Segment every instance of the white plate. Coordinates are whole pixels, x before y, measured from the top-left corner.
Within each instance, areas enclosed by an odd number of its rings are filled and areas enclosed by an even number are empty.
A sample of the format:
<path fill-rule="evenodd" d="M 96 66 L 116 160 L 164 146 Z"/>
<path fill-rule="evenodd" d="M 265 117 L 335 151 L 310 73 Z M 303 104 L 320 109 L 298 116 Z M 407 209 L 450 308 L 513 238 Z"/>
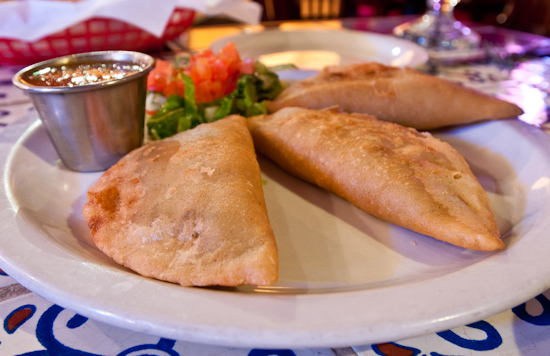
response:
<path fill-rule="evenodd" d="M 226 37 L 215 41 L 210 47 L 216 52 L 231 40 L 234 44 L 242 57 L 250 57 L 258 59 L 266 65 L 273 65 L 293 63 L 300 69 L 318 70 L 328 65 L 333 65 L 372 61 L 400 67 L 407 66 L 416 67 L 428 61 L 428 55 L 425 49 L 414 43 L 388 35 L 348 30 L 290 30 L 286 31 L 275 29 L 260 32 Z"/>
<path fill-rule="evenodd" d="M 550 209 L 550 141 L 545 133 L 517 120 L 484 123 L 440 132 L 436 135 L 449 142 L 463 154 L 489 194 L 507 249 L 496 254 L 465 250 L 378 220 L 334 196 L 287 175 L 265 159 L 261 159 L 266 202 L 280 251 L 280 280 L 275 286 L 263 288 L 187 288 L 142 277 L 114 263 L 95 248 L 80 212 L 88 189 L 101 173 L 75 173 L 62 166 L 43 127 L 38 121 L 10 125 L 0 137 L 0 164 L 3 180 L 0 195 L 0 267 L 26 287 L 53 302 L 88 317 L 129 329 L 175 339 L 230 346 L 262 348 L 335 347 L 392 341 L 467 324 L 515 306 L 546 290 L 550 284 L 550 242 L 548 238 Z"/>

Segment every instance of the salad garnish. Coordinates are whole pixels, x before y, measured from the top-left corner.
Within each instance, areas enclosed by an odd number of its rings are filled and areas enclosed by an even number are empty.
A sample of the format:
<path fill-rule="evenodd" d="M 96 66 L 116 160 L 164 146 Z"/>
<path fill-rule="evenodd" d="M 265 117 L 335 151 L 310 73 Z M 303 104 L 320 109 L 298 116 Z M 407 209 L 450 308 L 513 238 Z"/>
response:
<path fill-rule="evenodd" d="M 216 55 L 209 49 L 191 56 L 177 59 L 172 63 L 160 60 L 148 78 L 148 112 L 151 116 L 147 122 L 148 133 L 152 139 L 158 140 L 195 127 L 200 124 L 215 121 L 232 114 L 239 114 L 246 117 L 268 113 L 264 100 L 272 100 L 282 91 L 283 87 L 276 73 L 258 61 L 250 59 L 242 60 L 233 43 L 229 42 Z"/>

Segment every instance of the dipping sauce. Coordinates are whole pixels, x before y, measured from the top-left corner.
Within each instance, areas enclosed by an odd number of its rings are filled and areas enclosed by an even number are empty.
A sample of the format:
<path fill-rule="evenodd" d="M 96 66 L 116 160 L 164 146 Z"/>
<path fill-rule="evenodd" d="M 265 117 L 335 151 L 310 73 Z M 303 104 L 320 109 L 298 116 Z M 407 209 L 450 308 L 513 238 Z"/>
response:
<path fill-rule="evenodd" d="M 143 67 L 137 63 L 105 62 L 98 62 L 96 63 L 89 63 L 73 64 L 65 66 L 53 67 L 44 67 L 22 78 L 28 85 L 47 87 L 70 87 L 87 85 L 121 79 L 125 77 L 142 71 Z"/>

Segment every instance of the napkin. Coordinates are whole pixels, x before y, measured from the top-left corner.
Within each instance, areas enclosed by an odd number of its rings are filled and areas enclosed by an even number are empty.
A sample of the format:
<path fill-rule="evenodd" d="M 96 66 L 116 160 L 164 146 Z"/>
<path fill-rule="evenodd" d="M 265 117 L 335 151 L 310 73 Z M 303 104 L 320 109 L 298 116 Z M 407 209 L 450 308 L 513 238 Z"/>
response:
<path fill-rule="evenodd" d="M 241 0 L 93 0 L 67 1 L 44 0 L 21 0 L 17 1 L 6 1 L 0 2 L 0 38 L 22 40 L 32 42 L 65 29 L 86 20 L 96 17 L 101 17 L 119 20 L 132 24 L 158 37 L 162 35 L 173 11 L 177 7 L 192 9 L 207 16 L 226 15 L 244 23 L 257 24 L 261 16 L 261 6 L 251 1 Z"/>

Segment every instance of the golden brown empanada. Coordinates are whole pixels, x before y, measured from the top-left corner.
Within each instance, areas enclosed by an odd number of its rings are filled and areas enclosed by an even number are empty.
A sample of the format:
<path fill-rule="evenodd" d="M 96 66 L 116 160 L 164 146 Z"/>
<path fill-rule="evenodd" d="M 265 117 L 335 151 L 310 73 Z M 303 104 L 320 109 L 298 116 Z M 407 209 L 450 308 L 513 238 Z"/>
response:
<path fill-rule="evenodd" d="M 88 200 L 83 209 L 83 214 L 90 228 L 93 239 L 98 248 L 117 262 L 143 275 L 188 286 L 203 286 L 212 285 L 235 286 L 244 284 L 269 285 L 277 281 L 278 269 L 277 247 L 267 214 L 263 193 L 259 166 L 257 162 L 252 140 L 243 117 L 233 116 L 211 123 L 205 124 L 163 140 L 153 142 L 131 152 L 110 168 L 88 192 Z"/>
<path fill-rule="evenodd" d="M 269 112 L 274 112 L 284 107 L 294 106 L 315 109 L 337 106 L 344 112 L 371 114 L 382 120 L 392 122 L 422 130 L 428 130 L 452 125 L 472 123 L 480 120 L 513 118 L 523 114 L 522 110 L 516 105 L 453 83 L 444 79 L 422 73 L 410 68 L 400 68 L 387 66 L 372 62 L 325 68 L 315 76 L 295 83 L 287 88 L 273 101 L 268 103 Z"/>
<path fill-rule="evenodd" d="M 488 197 L 462 156 L 448 144 L 433 137 L 428 133 L 420 133 L 414 129 L 379 120 L 372 116 L 357 114 L 347 114 L 299 108 L 284 108 L 271 115 L 256 116 L 247 120 L 257 151 L 267 156 L 288 172 L 304 180 L 317 185 L 347 200 L 368 213 L 395 224 L 455 245 L 478 250 L 495 250 L 506 247 L 500 238 L 494 216 L 490 209 Z"/>

